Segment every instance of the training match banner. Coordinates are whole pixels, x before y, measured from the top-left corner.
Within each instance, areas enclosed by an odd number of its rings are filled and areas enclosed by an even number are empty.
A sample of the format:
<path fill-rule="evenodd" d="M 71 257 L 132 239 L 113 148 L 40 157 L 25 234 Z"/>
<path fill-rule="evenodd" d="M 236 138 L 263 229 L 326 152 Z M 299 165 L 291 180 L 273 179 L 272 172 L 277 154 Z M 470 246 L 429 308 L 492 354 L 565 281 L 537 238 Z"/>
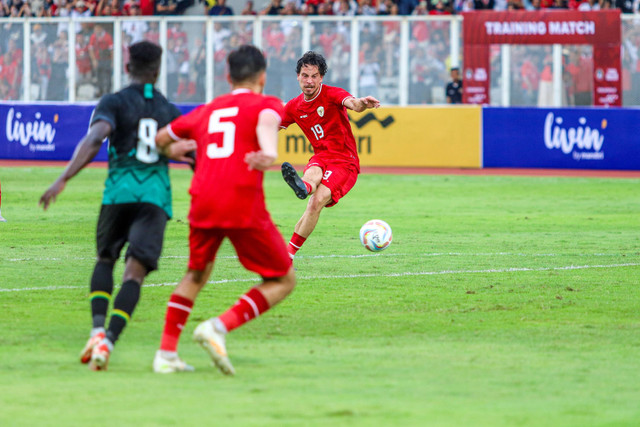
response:
<path fill-rule="evenodd" d="M 454 107 L 385 107 L 360 113 L 348 112 L 357 146 L 362 166 L 440 167 L 477 168 L 481 167 L 480 138 L 481 108 L 477 106 L 458 106 Z M 279 133 L 279 161 L 287 161 L 293 164 L 306 164 L 313 153 L 312 147 L 296 124 Z"/>
<path fill-rule="evenodd" d="M 535 45 L 548 44 L 593 44 L 594 76 L 594 90 L 593 97 L 595 106 L 622 106 L 621 71 L 621 25 L 620 10 L 584 11 L 570 10 L 545 10 L 541 11 L 522 11 L 514 12 L 476 11 L 463 13 L 464 77 L 463 101 L 467 103 L 480 104 L 488 104 L 490 79 L 489 50 L 491 44 L 531 44 Z"/>
<path fill-rule="evenodd" d="M 550 168 L 598 169 L 609 170 L 640 170 L 640 146 L 637 125 L 640 121 L 640 109 L 573 108 L 553 109 L 531 108 L 510 108 L 484 107 L 483 112 L 483 167 Z"/>

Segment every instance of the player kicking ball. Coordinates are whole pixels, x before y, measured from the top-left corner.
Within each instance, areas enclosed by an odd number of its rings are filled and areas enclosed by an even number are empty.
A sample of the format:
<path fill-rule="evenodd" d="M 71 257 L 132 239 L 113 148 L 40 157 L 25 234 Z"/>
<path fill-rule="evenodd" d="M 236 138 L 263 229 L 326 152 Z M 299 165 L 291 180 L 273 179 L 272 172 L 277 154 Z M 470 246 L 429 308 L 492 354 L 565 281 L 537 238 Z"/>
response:
<path fill-rule="evenodd" d="M 327 71 L 327 65 L 323 56 L 310 50 L 298 60 L 296 67 L 297 79 L 303 93 L 288 102 L 285 107 L 285 116 L 280 128 L 286 128 L 294 122 L 300 127 L 314 149 L 314 153 L 305 168 L 301 179 L 294 167 L 286 162 L 282 164 L 282 174 L 285 181 L 293 190 L 298 198 L 304 199 L 311 195 L 305 211 L 296 225 L 287 249 L 292 259 L 315 228 L 323 208 L 333 206 L 355 186 L 360 169 L 356 143 L 350 126 L 347 109 L 358 112 L 380 107 L 380 102 L 372 96 L 356 98 L 343 89 L 322 84 L 323 78 Z"/>
<path fill-rule="evenodd" d="M 219 97 L 172 122 L 158 133 L 156 140 L 158 147 L 170 147 L 173 142 L 183 138 L 197 141 L 196 167 L 189 192 L 191 196 L 188 270 L 169 299 L 161 342 L 153 363 L 153 370 L 158 373 L 170 373 L 184 371 L 185 363 L 178 357 L 177 348 L 179 338 L 193 307 L 195 299 L 210 277 L 218 249 L 225 237 L 231 241 L 243 266 L 261 276 L 263 281 L 240 297 L 237 303 L 218 316 L 202 322 L 194 331 L 194 338 L 209 355 L 214 363 L 224 374 L 233 375 L 235 371 L 226 351 L 226 337 L 228 333 L 260 315 L 284 299 L 295 287 L 295 276 L 284 240 L 272 221 L 266 208 L 263 189 L 263 171 L 273 163 L 277 156 L 277 135 L 283 112 L 282 102 L 278 98 L 262 95 L 266 79 L 266 61 L 261 51 L 253 46 L 245 45 L 231 52 L 227 59 L 229 70 L 228 79 L 232 87 L 231 93 Z"/>

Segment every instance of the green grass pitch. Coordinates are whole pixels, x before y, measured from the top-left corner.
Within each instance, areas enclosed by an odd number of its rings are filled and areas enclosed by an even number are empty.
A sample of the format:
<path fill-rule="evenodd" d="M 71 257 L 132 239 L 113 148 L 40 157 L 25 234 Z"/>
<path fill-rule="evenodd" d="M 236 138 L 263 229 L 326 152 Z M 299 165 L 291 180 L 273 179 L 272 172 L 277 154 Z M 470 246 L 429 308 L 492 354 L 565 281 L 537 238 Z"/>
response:
<path fill-rule="evenodd" d="M 229 244 L 223 245 L 210 285 L 201 294 L 180 342 L 180 356 L 196 367 L 196 373 L 162 376 L 150 370 L 160 338 L 167 299 L 186 268 L 189 170 L 172 169 L 175 217 L 168 226 L 160 270 L 148 276 L 139 305 L 112 356 L 108 372 L 90 372 L 77 358 L 90 329 L 88 286 L 95 255 L 95 227 L 106 170 L 90 168 L 74 178 L 47 213 L 37 207 L 38 197 L 61 171 L 60 167 L 13 167 L 1 169 L 3 214 L 9 222 L 0 224 L 0 426 L 152 425 L 199 426 L 638 426 L 640 421 L 640 179 L 626 179 L 482 176 L 362 175 L 353 191 L 336 206 L 323 212 L 317 228 L 296 259 L 298 286 L 290 297 L 262 317 L 229 334 L 227 344 L 237 377 L 225 377 L 212 367 L 205 353 L 190 338 L 197 322 L 222 312 L 258 280 L 240 266 Z M 267 172 L 265 179 L 267 201 L 274 220 L 287 240 L 305 205 L 288 189 L 277 172 Z M 358 241 L 358 230 L 365 221 L 379 217 L 393 227 L 394 243 L 381 254 L 367 253 Z M 116 271 L 116 283 L 120 283 L 122 261 Z"/>

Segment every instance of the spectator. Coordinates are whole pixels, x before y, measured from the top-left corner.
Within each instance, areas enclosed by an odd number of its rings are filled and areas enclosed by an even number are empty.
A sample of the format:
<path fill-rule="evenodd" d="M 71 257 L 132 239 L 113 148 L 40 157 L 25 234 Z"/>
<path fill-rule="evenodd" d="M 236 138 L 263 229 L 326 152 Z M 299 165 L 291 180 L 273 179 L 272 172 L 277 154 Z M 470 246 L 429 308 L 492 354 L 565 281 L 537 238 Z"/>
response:
<path fill-rule="evenodd" d="M 171 23 L 169 28 L 167 31 L 167 39 L 183 39 L 183 42 L 187 43 L 187 34 L 184 30 L 182 26 L 182 22 L 178 21 Z"/>
<path fill-rule="evenodd" d="M 3 100 L 14 100 L 18 99 L 18 90 L 21 81 L 20 77 L 19 62 L 12 58 L 11 52 L 7 51 L 2 57 L 3 62 L 0 72 L 0 81 L 4 82 L 7 85 L 3 92 Z"/>
<path fill-rule="evenodd" d="M 417 1 L 419 0 L 397 0 L 398 12 L 399 15 L 404 15 L 402 16 L 411 15 L 413 11 L 417 6 L 419 2 Z"/>
<path fill-rule="evenodd" d="M 285 16 L 290 16 L 299 15 L 299 12 L 296 7 L 295 1 L 290 0 L 285 3 L 283 8 L 280 13 L 280 15 Z M 288 34 L 291 26 L 299 25 L 296 21 L 284 21 L 280 24 L 283 26 L 283 30 Z M 286 22 L 290 22 L 289 27 L 286 31 L 284 28 L 287 25 Z"/>
<path fill-rule="evenodd" d="M 36 67 L 32 67 L 32 81 L 37 82 L 38 91 L 37 100 L 45 100 L 47 94 L 50 76 L 51 76 L 51 60 L 46 46 L 43 42 L 35 46 L 35 51 L 33 64 Z"/>
<path fill-rule="evenodd" d="M 283 8 L 282 4 L 282 0 L 271 0 L 271 1 L 268 6 L 259 13 L 261 15 L 270 15 L 274 16 L 276 15 L 280 15 L 280 13 Z"/>
<path fill-rule="evenodd" d="M 426 82 L 427 73 L 429 68 L 425 48 L 419 47 L 412 51 L 410 58 L 410 81 L 409 102 L 412 104 L 430 104 L 432 101 Z"/>
<path fill-rule="evenodd" d="M 337 0 L 333 2 L 332 11 L 333 15 L 338 16 L 352 16 L 356 15 L 358 8 L 357 3 L 353 0 Z"/>
<path fill-rule="evenodd" d="M 460 79 L 459 68 L 455 67 L 451 67 L 450 73 L 451 81 L 447 85 L 445 89 L 446 99 L 447 103 L 452 104 L 458 104 L 462 103 L 463 81 Z"/>
<path fill-rule="evenodd" d="M 42 25 L 40 24 L 35 24 L 32 29 L 31 36 L 30 34 L 30 39 L 33 45 L 36 46 L 36 45 L 45 43 L 47 36 L 47 35 L 42 29 Z"/>
<path fill-rule="evenodd" d="M 160 15 L 164 16 L 177 14 L 177 7 L 178 5 L 177 0 L 160 0 L 155 2 L 155 15 Z"/>
<path fill-rule="evenodd" d="M 357 14 L 359 15 L 366 16 L 373 16 L 377 15 L 377 9 L 376 7 L 372 5 L 372 0 L 360 0 L 359 3 Z"/>
<path fill-rule="evenodd" d="M 233 11 L 230 7 L 226 6 L 226 0 L 217 0 L 216 5 L 210 8 L 207 14 L 210 16 L 229 16 L 234 15 Z"/>
<path fill-rule="evenodd" d="M 539 0 L 531 0 L 530 5 L 527 9 L 530 10 L 536 11 L 541 10 L 541 1 Z M 576 7 L 577 9 L 577 6 Z"/>
<path fill-rule="evenodd" d="M 580 11 L 595 11 L 600 9 L 600 6 L 597 0 L 584 0 L 583 3 L 582 1 L 578 7 L 579 12 Z"/>
<path fill-rule="evenodd" d="M 331 16 L 333 13 L 332 7 L 329 3 L 325 2 L 323 2 L 318 4 L 317 9 L 317 15 L 322 16 Z"/>
<path fill-rule="evenodd" d="M 81 33 L 76 33 L 76 40 L 75 48 L 76 54 L 76 65 L 79 78 L 78 81 L 78 86 L 82 85 L 90 80 L 92 72 L 91 58 L 89 52 L 89 46 L 87 38 Z"/>
<path fill-rule="evenodd" d="M 195 76 L 195 92 L 201 97 L 200 100 L 204 100 L 204 95 L 206 91 L 206 46 L 203 39 L 201 37 L 197 37 L 194 42 L 194 53 L 193 65 Z"/>
<path fill-rule="evenodd" d="M 112 74 L 113 39 L 109 33 L 105 31 L 103 24 L 97 23 L 94 26 L 94 31 L 89 40 L 89 54 L 91 59 L 92 65 L 97 77 L 98 91 L 98 98 L 111 92 Z"/>
<path fill-rule="evenodd" d="M 157 45 L 161 44 L 159 42 L 160 35 L 159 34 L 159 23 L 156 21 L 152 21 L 148 22 L 148 29 L 144 36 L 144 39 Z"/>
<path fill-rule="evenodd" d="M 17 16 L 26 18 L 34 16 L 33 15 L 29 2 L 25 1 L 20 8 Z"/>
<path fill-rule="evenodd" d="M 145 16 L 149 16 L 154 15 L 155 5 L 155 0 L 140 0 L 139 3 L 140 7 L 141 15 Z M 118 0 L 113 0 L 116 1 Z"/>
<path fill-rule="evenodd" d="M 429 15 L 451 15 L 452 13 L 450 9 L 450 3 L 443 0 L 431 0 L 432 8 L 429 12 Z"/>
<path fill-rule="evenodd" d="M 495 5 L 495 1 L 493 0 L 474 0 L 474 9 L 477 10 L 493 10 Z"/>
<path fill-rule="evenodd" d="M 87 17 L 93 16 L 92 10 L 87 7 L 86 3 L 82 0 L 76 1 L 71 10 L 70 16 L 74 19 L 78 18 Z"/>
<path fill-rule="evenodd" d="M 29 2 L 31 9 L 31 16 L 42 16 L 44 8 L 44 0 L 29 0 Z"/>
<path fill-rule="evenodd" d="M 637 12 L 638 5 L 638 1 L 636 0 L 614 0 L 613 4 L 615 8 L 616 8 L 620 9 L 622 13 L 632 13 Z"/>
<path fill-rule="evenodd" d="M 391 7 L 394 3 L 393 4 L 393 0 L 387 0 L 381 1 L 383 0 L 377 0 L 378 4 L 378 15 L 389 15 Z"/>
<path fill-rule="evenodd" d="M 168 38 L 167 41 L 166 62 L 167 84 L 167 98 L 171 100 L 175 99 L 177 93 L 179 73 L 179 69 L 181 61 L 181 56 L 180 52 L 176 50 L 176 38 Z"/>
<path fill-rule="evenodd" d="M 364 62 L 360 65 L 359 76 L 359 93 L 362 94 L 367 93 L 374 98 L 378 97 L 377 93 L 379 84 L 380 66 L 374 57 L 373 52 L 367 51 L 364 56 Z"/>
<path fill-rule="evenodd" d="M 9 17 L 11 13 L 10 10 L 10 9 L 7 4 L 0 0 L 0 18 L 5 17 Z M 0 60 L 1 62 L 1 57 Z M 1 97 L 1 93 L 0 95 Z"/>
<path fill-rule="evenodd" d="M 136 43 L 145 39 L 145 35 L 149 28 L 147 22 L 143 20 L 124 20 L 122 23 L 122 31 L 131 37 L 130 45 Z M 140 7 L 136 3 L 130 7 L 129 11 L 132 16 L 141 16 L 141 11 Z"/>
<path fill-rule="evenodd" d="M 257 15 L 257 13 L 254 9 L 254 4 L 253 0 L 247 0 L 244 8 L 241 13 L 241 15 L 248 15 L 250 16 Z"/>

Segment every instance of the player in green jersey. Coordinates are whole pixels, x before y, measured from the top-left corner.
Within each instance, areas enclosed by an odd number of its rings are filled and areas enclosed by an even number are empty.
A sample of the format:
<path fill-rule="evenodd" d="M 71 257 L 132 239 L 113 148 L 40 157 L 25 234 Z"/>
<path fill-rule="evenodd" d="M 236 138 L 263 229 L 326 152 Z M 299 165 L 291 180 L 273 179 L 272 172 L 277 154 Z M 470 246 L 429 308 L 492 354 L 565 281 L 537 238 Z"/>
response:
<path fill-rule="evenodd" d="M 60 176 L 41 197 L 40 202 L 45 211 L 64 189 L 66 182 L 91 162 L 97 154 L 105 138 L 109 138 L 108 156 L 109 166 L 97 229 L 97 260 L 90 284 L 90 295 L 93 326 L 90 337 L 80 356 L 81 363 L 88 363 L 91 370 L 106 370 L 110 354 L 117 339 L 129 321 L 139 299 L 141 286 L 146 275 L 157 268 L 167 220 L 172 216 L 170 182 L 168 172 L 168 158 L 193 163 L 186 154 L 196 148 L 195 142 L 184 140 L 170 146 L 167 152 L 159 153 L 155 145 L 156 132 L 181 114 L 179 110 L 154 88 L 160 69 L 162 49 L 153 43 L 143 41 L 129 46 L 130 61 L 127 65 L 131 84 L 117 93 L 103 96 L 93 113 L 88 133 L 79 143 L 68 165 Z M 114 266 L 126 242 L 128 246 L 122 285 L 114 300 L 109 326 L 105 331 L 106 316 L 114 285 L 113 274 Z"/>

